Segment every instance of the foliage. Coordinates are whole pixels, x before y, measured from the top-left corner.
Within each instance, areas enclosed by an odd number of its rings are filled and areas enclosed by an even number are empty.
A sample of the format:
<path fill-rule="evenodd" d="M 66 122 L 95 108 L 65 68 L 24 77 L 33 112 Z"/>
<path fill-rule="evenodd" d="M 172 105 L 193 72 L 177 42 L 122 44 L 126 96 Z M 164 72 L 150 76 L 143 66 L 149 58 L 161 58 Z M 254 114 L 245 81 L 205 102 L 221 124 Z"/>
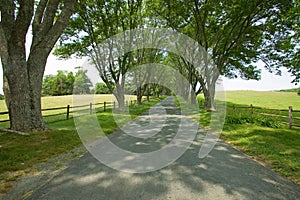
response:
<path fill-rule="evenodd" d="M 142 0 L 123 1 L 119 0 L 100 1 L 86 0 L 81 0 L 76 7 L 76 14 L 71 19 L 70 24 L 60 39 L 54 54 L 66 59 L 72 55 L 80 56 L 87 56 L 97 69 L 102 80 L 107 86 L 111 93 L 113 93 L 118 101 L 120 107 L 124 107 L 124 88 L 125 74 L 131 65 L 130 65 L 132 58 L 128 53 L 117 58 L 112 58 L 111 56 L 115 50 L 120 50 L 113 42 L 105 40 L 111 37 L 130 29 L 138 28 L 141 24 L 141 17 L 140 13 L 142 8 Z M 108 52 L 99 52 L 99 45 L 105 41 L 109 44 Z"/>
<path fill-rule="evenodd" d="M 87 94 L 91 93 L 91 89 L 92 85 L 91 81 L 87 75 L 87 71 L 79 68 L 75 75 L 71 72 L 64 71 L 58 70 L 56 75 L 46 75 L 44 78 L 42 88 L 42 95 L 45 96 L 53 96 L 68 95 L 73 94 L 73 88 L 80 93 L 87 93 Z"/>
<path fill-rule="evenodd" d="M 238 113 L 232 113 L 228 114 L 228 112 L 225 121 L 226 124 L 255 124 L 259 126 L 274 128 L 281 128 L 283 127 L 281 123 L 278 121 L 272 118 L 268 117 L 264 117 L 257 115 L 248 114 Z"/>
<path fill-rule="evenodd" d="M 290 89 L 284 89 L 278 91 L 280 92 L 298 92 L 300 88 L 294 88 Z"/>
<path fill-rule="evenodd" d="M 268 69 L 275 68 L 279 65 L 283 65 L 283 59 L 273 56 L 269 56 L 269 48 L 266 48 L 267 45 L 273 45 L 278 42 L 276 33 L 282 32 L 279 28 L 284 26 L 282 20 L 276 24 L 270 22 L 279 18 L 289 10 L 294 8 L 292 1 L 262 1 L 258 0 L 252 1 L 239 0 L 229 1 L 219 1 L 215 0 L 201 1 L 180 0 L 170 1 L 149 1 L 145 2 L 150 5 L 148 11 L 151 15 L 151 17 L 156 19 L 166 27 L 170 27 L 187 35 L 196 40 L 208 54 L 203 65 L 204 70 L 199 74 L 195 68 L 200 66 L 192 66 L 188 63 L 182 63 L 185 69 L 185 74 L 193 87 L 200 83 L 208 107 L 213 107 L 214 93 L 215 84 L 220 74 L 232 78 L 240 77 L 244 79 L 260 79 L 260 72 L 254 64 L 261 59 L 265 62 Z M 215 68 L 211 71 L 207 64 L 211 58 L 214 62 Z M 277 50 L 285 50 L 282 46 Z M 272 32 L 267 30 L 275 30 L 276 32 Z M 266 36 L 268 31 L 268 37 Z"/>
<path fill-rule="evenodd" d="M 4 100 L 5 98 L 6 97 L 2 94 L 0 94 L 0 100 Z"/>
<path fill-rule="evenodd" d="M 73 90 L 75 94 L 90 94 L 92 86 L 93 86 L 91 81 L 87 75 L 87 70 L 84 70 L 79 68 L 77 72 L 76 73 L 74 83 L 74 88 Z"/>
<path fill-rule="evenodd" d="M 95 94 L 111 94 L 110 90 L 108 88 L 105 83 L 96 83 L 95 90 Z"/>
<path fill-rule="evenodd" d="M 287 67 L 288 70 L 294 78 L 293 82 L 297 85 L 300 80 L 300 50 L 299 46 L 300 42 L 300 17 L 299 13 L 300 7 L 300 0 L 293 0 L 289 1 L 287 0 L 285 1 L 281 1 L 281 3 L 275 4 L 277 9 L 272 11 L 279 14 L 278 17 L 273 17 L 265 23 L 269 24 L 268 25 L 264 32 L 265 39 L 263 48 L 264 54 L 264 59 L 268 59 L 274 61 L 268 63 L 267 67 L 271 72 L 273 67 L 280 75 L 280 67 Z M 284 11 L 279 13 L 280 10 Z"/>
<path fill-rule="evenodd" d="M 59 70 L 58 72 L 57 70 L 57 75 L 46 75 L 44 78 L 42 88 L 42 95 L 45 96 L 51 96 L 68 95 L 72 94 L 73 90 L 73 86 L 74 84 L 75 78 L 72 72 L 63 71 Z"/>

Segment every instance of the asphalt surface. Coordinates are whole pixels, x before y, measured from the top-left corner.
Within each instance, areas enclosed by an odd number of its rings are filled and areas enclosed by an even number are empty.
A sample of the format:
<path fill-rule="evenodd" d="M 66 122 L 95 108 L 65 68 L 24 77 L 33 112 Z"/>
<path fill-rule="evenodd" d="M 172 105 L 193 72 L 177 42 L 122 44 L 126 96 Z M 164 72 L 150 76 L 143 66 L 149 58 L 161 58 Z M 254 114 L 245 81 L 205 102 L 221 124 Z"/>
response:
<path fill-rule="evenodd" d="M 25 198 L 28 199 L 106 199 L 116 200 L 133 199 L 204 199 L 252 199 L 300 199 L 300 186 L 280 176 L 269 169 L 264 167 L 241 152 L 220 140 L 217 143 L 214 148 L 207 157 L 201 159 L 197 156 L 206 132 L 199 129 L 195 140 L 185 153 L 177 160 L 169 165 L 159 170 L 138 174 L 122 172 L 108 167 L 102 164 L 96 159 L 91 154 L 87 153 L 79 159 L 72 161 L 69 167 L 38 187 Z M 112 134 L 109 139 L 121 148 L 137 152 L 145 152 L 152 151 L 165 145 L 174 137 L 178 128 L 178 117 L 171 117 L 180 114 L 172 102 L 172 98 L 169 98 L 159 106 L 166 106 L 167 119 L 160 132 L 148 139 L 156 145 L 148 145 L 143 134 L 140 138 L 134 137 L 134 134 L 126 135 L 120 130 Z M 144 122 L 145 116 L 136 119 L 135 123 Z M 127 130 L 133 131 L 132 126 L 128 125 Z M 191 119 L 188 123 L 194 123 Z M 137 142 L 141 140 L 145 142 Z"/>

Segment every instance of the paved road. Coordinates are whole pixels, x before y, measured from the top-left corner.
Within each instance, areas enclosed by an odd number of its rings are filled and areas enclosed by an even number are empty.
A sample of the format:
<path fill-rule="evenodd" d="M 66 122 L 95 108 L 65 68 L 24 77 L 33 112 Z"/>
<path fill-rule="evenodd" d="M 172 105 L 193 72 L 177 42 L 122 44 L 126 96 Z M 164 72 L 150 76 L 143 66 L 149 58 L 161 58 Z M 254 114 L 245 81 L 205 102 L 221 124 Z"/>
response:
<path fill-rule="evenodd" d="M 257 163 L 242 153 L 222 141 L 218 142 L 212 152 L 205 159 L 199 159 L 198 155 L 204 135 L 203 131 L 199 130 L 196 139 L 182 157 L 168 166 L 160 170 L 146 173 L 136 174 L 121 172 L 110 168 L 102 164 L 88 153 L 81 158 L 72 162 L 70 166 L 48 182 L 32 193 L 27 199 L 110 199 L 114 200 L 135 199 L 221 199 L 288 199 L 300 199 L 300 186 L 289 181 Z M 170 98 L 159 105 L 167 107 L 167 124 L 164 124 L 161 132 L 151 137 L 152 142 L 157 141 L 157 147 L 148 146 L 144 143 L 137 143 L 137 138 L 132 137 L 132 135 L 124 135 L 120 130 L 111 135 L 110 139 L 120 147 L 139 152 L 145 149 L 148 151 L 166 144 L 174 135 L 179 126 L 175 124 L 178 118 L 171 116 L 180 114 L 172 102 Z M 146 117 L 142 117 L 136 120 L 144 121 Z"/>

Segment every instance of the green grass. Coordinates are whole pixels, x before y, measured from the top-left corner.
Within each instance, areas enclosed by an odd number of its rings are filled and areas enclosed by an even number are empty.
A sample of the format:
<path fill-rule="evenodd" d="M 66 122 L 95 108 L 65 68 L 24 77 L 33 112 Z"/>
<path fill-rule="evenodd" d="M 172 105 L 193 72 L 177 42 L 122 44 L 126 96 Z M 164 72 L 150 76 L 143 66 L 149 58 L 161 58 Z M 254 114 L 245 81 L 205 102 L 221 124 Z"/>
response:
<path fill-rule="evenodd" d="M 299 184 L 300 184 L 300 129 L 275 128 L 271 128 L 254 125 L 246 124 L 226 124 L 221 135 L 221 138 L 244 152 L 262 163 L 266 166 L 269 167 L 275 171 Z"/>
<path fill-rule="evenodd" d="M 290 104 L 296 109 L 300 109 L 300 96 L 294 93 L 278 92 L 237 91 L 230 91 L 226 93 L 227 109 L 226 118 L 223 130 L 221 134 L 222 139 L 234 146 L 275 171 L 299 184 L 300 184 L 300 128 L 289 129 L 288 126 L 280 123 L 278 118 L 262 116 L 257 114 L 251 114 L 250 112 L 241 109 L 234 113 L 231 108 L 234 105 L 248 105 L 252 104 L 261 107 L 286 109 Z M 199 124 L 203 126 L 204 128 L 209 129 L 211 112 L 208 112 L 200 108 L 200 115 Z M 285 111 L 278 114 L 287 115 Z M 200 94 L 199 100 L 204 99 Z M 298 117 L 300 113 L 296 113 Z"/>
<path fill-rule="evenodd" d="M 32 133 L 28 136 L 23 136 L 16 134 L 0 132 L 0 194 L 5 192 L 11 187 L 14 180 L 25 175 L 26 174 L 39 172 L 37 167 L 50 160 L 64 153 L 72 150 L 76 147 L 81 146 L 81 141 L 78 136 L 76 129 L 74 125 L 74 121 L 72 118 L 68 120 L 55 120 L 52 122 L 47 123 L 48 131 L 35 133 Z M 118 127 L 114 120 L 113 114 L 111 109 L 107 109 L 104 113 L 103 109 L 98 109 L 96 115 L 105 134 L 109 134 L 116 130 Z M 129 107 L 128 119 L 132 119 L 138 116 L 160 101 L 161 99 L 156 98 L 149 101 L 151 102 L 144 102 L 142 106 L 134 105 Z M 61 98 L 60 97 L 56 106 L 61 106 L 58 104 L 64 104 L 71 99 L 67 96 L 66 99 Z M 128 121 L 123 121 L 123 123 L 127 123 Z M 52 102 L 55 99 L 51 99 Z"/>
<path fill-rule="evenodd" d="M 300 96 L 299 96 L 295 93 L 279 92 L 275 92 L 255 91 L 226 91 L 226 101 L 231 103 L 247 105 L 253 104 L 253 106 L 256 106 L 266 108 L 288 109 L 289 106 L 293 106 L 294 109 L 300 110 Z"/>

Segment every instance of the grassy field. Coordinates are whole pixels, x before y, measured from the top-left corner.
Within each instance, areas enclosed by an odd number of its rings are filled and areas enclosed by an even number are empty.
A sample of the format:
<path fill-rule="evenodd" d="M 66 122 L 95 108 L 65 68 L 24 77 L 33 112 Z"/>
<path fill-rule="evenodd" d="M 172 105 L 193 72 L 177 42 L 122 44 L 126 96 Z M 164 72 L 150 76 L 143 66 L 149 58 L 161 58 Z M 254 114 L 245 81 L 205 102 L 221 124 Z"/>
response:
<path fill-rule="evenodd" d="M 288 108 L 288 106 L 293 106 L 294 109 L 300 110 L 300 96 L 295 93 L 289 92 L 279 92 L 257 91 L 227 91 L 226 94 L 226 101 L 231 103 L 247 105 L 253 104 L 255 106 L 267 108 L 289 109 Z"/>
<path fill-rule="evenodd" d="M 79 138 L 72 118 L 67 121 L 64 116 L 62 120 L 55 120 L 52 122 L 47 123 L 48 131 L 31 133 L 30 136 L 23 136 L 15 134 L 0 132 L 0 195 L 10 189 L 14 181 L 18 178 L 30 173 L 40 173 L 40 168 L 43 168 L 44 163 L 53 162 L 53 166 L 61 167 L 60 159 L 52 161 L 56 157 L 70 151 L 75 153 L 71 153 L 70 157 L 78 156 L 78 152 L 74 151 L 74 148 L 82 146 L 82 144 Z M 103 109 L 96 109 L 97 111 L 96 115 L 105 134 L 109 134 L 118 128 L 118 127 L 114 121 L 114 117 L 111 108 L 104 112 Z M 142 106 L 135 105 L 129 106 L 130 117 L 134 118 L 141 114 L 160 101 L 162 99 L 151 99 L 151 102 L 144 102 Z M 70 103 L 72 100 L 72 96 L 66 96 L 64 97 L 49 97 L 43 98 L 44 106 L 49 101 L 49 107 L 56 107 L 63 106 Z M 97 102 L 109 101 L 111 97 L 106 95 L 97 95 Z"/>
<path fill-rule="evenodd" d="M 256 106 L 268 108 L 276 108 L 287 109 L 291 104 L 294 109 L 300 109 L 300 97 L 296 93 L 278 92 L 239 91 L 229 91 L 226 93 L 227 109 L 225 122 L 221 137 L 222 139 L 239 149 L 260 162 L 264 165 L 270 168 L 300 185 L 300 128 L 294 127 L 290 130 L 287 125 L 281 124 L 276 118 L 263 116 L 256 114 L 251 114 L 242 110 L 238 110 L 238 112 L 232 112 L 231 106 L 234 104 L 239 105 L 248 105 L 252 104 Z M 203 109 L 201 109 L 199 123 L 204 127 L 209 129 L 210 112 L 207 112 Z M 282 112 L 281 115 L 287 115 L 287 112 Z M 204 98 L 199 94 L 199 100 Z"/>

